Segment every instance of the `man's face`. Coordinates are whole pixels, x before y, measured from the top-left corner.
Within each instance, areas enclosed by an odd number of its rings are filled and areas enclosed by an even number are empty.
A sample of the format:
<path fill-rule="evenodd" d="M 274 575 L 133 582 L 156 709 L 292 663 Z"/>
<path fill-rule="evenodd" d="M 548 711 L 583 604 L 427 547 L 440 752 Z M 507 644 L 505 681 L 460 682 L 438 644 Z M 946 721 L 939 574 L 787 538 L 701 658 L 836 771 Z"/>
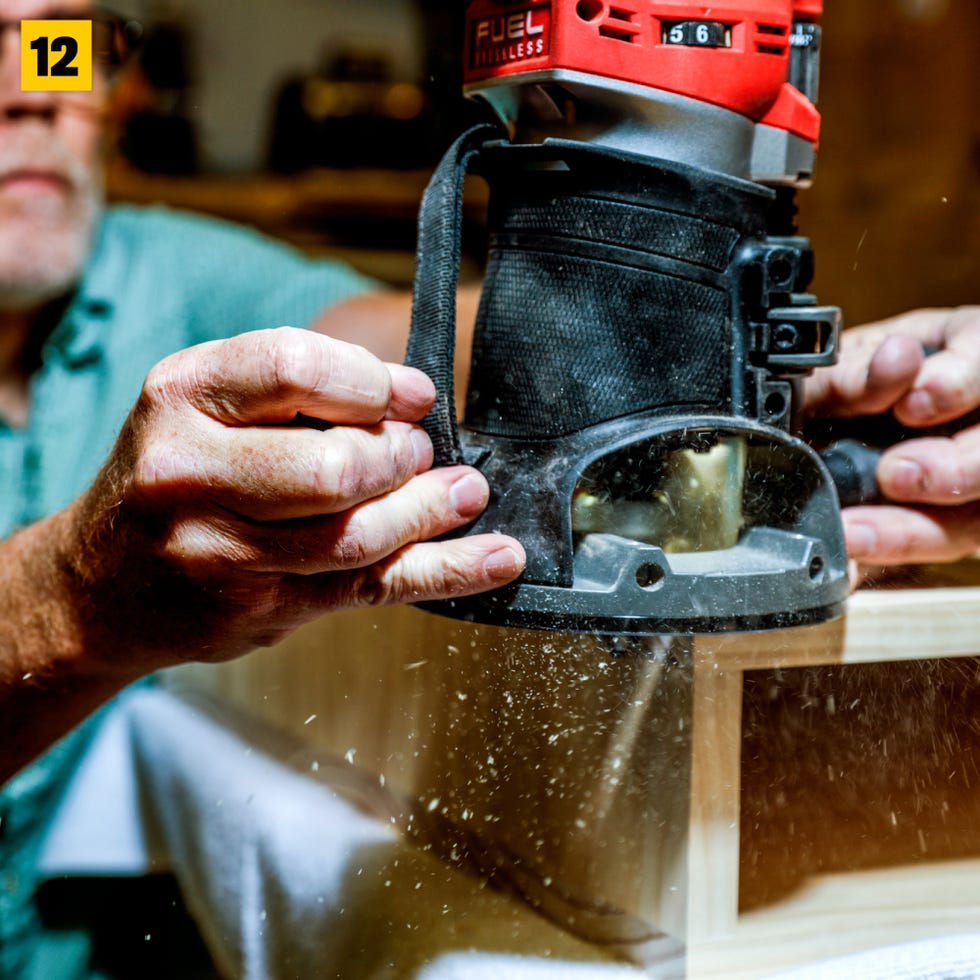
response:
<path fill-rule="evenodd" d="M 0 311 L 29 311 L 69 291 L 80 277 L 101 202 L 100 137 L 105 81 L 97 78 L 93 93 L 25 93 L 20 90 L 20 33 L 10 22 L 68 14 L 89 17 L 91 12 L 89 0 L 0 0 L 0 21 L 5 25 L 0 34 Z"/>

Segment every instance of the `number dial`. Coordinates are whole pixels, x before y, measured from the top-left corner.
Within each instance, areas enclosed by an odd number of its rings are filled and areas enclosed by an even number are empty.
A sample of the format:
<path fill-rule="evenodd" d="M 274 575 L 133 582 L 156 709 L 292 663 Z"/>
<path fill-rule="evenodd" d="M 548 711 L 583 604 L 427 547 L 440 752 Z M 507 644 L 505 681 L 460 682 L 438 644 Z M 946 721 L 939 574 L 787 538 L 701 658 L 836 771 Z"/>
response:
<path fill-rule="evenodd" d="M 662 39 L 664 44 L 715 48 L 720 47 L 730 47 L 730 30 L 721 22 L 689 20 L 677 22 L 664 23 Z"/>

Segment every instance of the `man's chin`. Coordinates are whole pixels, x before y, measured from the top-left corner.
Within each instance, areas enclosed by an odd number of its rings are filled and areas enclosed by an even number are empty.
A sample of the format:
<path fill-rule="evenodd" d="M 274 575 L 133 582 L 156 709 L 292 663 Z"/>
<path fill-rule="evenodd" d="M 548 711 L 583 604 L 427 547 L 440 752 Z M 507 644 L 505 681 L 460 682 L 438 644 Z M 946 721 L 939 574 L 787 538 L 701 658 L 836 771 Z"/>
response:
<path fill-rule="evenodd" d="M 7 220 L 7 216 L 0 215 L 0 311 L 23 312 L 38 308 L 71 292 L 80 280 L 91 244 L 98 208 L 90 215 L 70 220 L 30 220 L 23 217 Z"/>
<path fill-rule="evenodd" d="M 0 312 L 27 312 L 67 295 L 76 287 L 81 277 L 85 256 L 70 255 L 63 253 L 47 260 L 39 256 L 32 262 L 27 260 L 34 256 L 21 256 L 18 262 L 5 262 L 0 254 Z"/>

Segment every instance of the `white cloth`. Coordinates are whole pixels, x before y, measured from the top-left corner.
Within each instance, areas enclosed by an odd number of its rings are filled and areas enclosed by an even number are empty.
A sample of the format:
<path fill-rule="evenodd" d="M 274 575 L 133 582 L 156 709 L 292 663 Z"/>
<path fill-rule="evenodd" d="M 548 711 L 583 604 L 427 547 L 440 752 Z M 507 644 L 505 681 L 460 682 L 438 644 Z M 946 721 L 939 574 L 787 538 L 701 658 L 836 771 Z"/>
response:
<path fill-rule="evenodd" d="M 378 817 L 365 814 L 321 784 L 262 753 L 231 730 L 164 689 L 144 689 L 129 693 L 101 732 L 49 842 L 44 864 L 48 873 L 135 873 L 172 868 L 221 972 L 243 980 L 414 978 L 429 980 L 635 980 L 646 975 L 634 966 L 603 960 L 603 955 L 551 924 L 518 901 L 487 887 L 411 844 Z"/>
<path fill-rule="evenodd" d="M 159 842 L 148 839 L 147 826 L 141 817 L 136 766 L 131 744 L 128 711 L 111 710 L 106 712 L 68 788 L 44 843 L 39 860 L 40 872 L 47 877 L 66 875 L 137 875 L 169 869 L 169 861 Z"/>
<path fill-rule="evenodd" d="M 314 780 L 269 757 L 227 728 L 164 689 L 143 689 L 129 693 L 105 721 L 73 783 L 41 859 L 47 874 L 135 874 L 172 868 L 221 970 L 230 977 L 252 980 L 335 977 L 344 980 L 637 980 L 647 974 L 627 964 L 598 961 L 600 955 L 511 898 L 489 889 L 410 844 L 379 818 L 364 813 Z M 925 940 L 856 954 L 780 973 L 774 980 L 980 980 L 980 933 Z"/>
<path fill-rule="evenodd" d="M 980 976 L 980 933 L 972 933 L 916 941 L 877 949 L 828 960 L 822 963 L 779 973 L 768 980 L 868 980 L 977 980 Z"/>

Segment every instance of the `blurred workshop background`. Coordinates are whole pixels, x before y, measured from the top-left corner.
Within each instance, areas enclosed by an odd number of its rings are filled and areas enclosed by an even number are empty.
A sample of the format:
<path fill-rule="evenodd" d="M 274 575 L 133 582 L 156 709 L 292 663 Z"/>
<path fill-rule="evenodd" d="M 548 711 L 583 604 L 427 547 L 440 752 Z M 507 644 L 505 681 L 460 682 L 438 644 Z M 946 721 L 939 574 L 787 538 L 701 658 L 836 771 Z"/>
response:
<path fill-rule="evenodd" d="M 162 201 L 247 222 L 312 252 L 339 254 L 372 275 L 403 286 L 412 280 L 415 212 L 430 169 L 452 137 L 479 113 L 459 96 L 462 1 L 452 0 L 118 0 L 116 8 L 146 25 L 142 53 L 120 80 L 114 112 L 118 151 L 109 171 L 109 193 L 114 200 Z M 817 256 L 816 291 L 823 301 L 841 305 L 852 324 L 919 306 L 978 302 L 980 295 L 980 5 L 975 0 L 825 0 L 821 104 L 824 127 L 816 184 L 801 195 L 801 231 L 812 238 Z M 474 180 L 469 192 L 466 276 L 480 274 L 482 188 Z"/>

